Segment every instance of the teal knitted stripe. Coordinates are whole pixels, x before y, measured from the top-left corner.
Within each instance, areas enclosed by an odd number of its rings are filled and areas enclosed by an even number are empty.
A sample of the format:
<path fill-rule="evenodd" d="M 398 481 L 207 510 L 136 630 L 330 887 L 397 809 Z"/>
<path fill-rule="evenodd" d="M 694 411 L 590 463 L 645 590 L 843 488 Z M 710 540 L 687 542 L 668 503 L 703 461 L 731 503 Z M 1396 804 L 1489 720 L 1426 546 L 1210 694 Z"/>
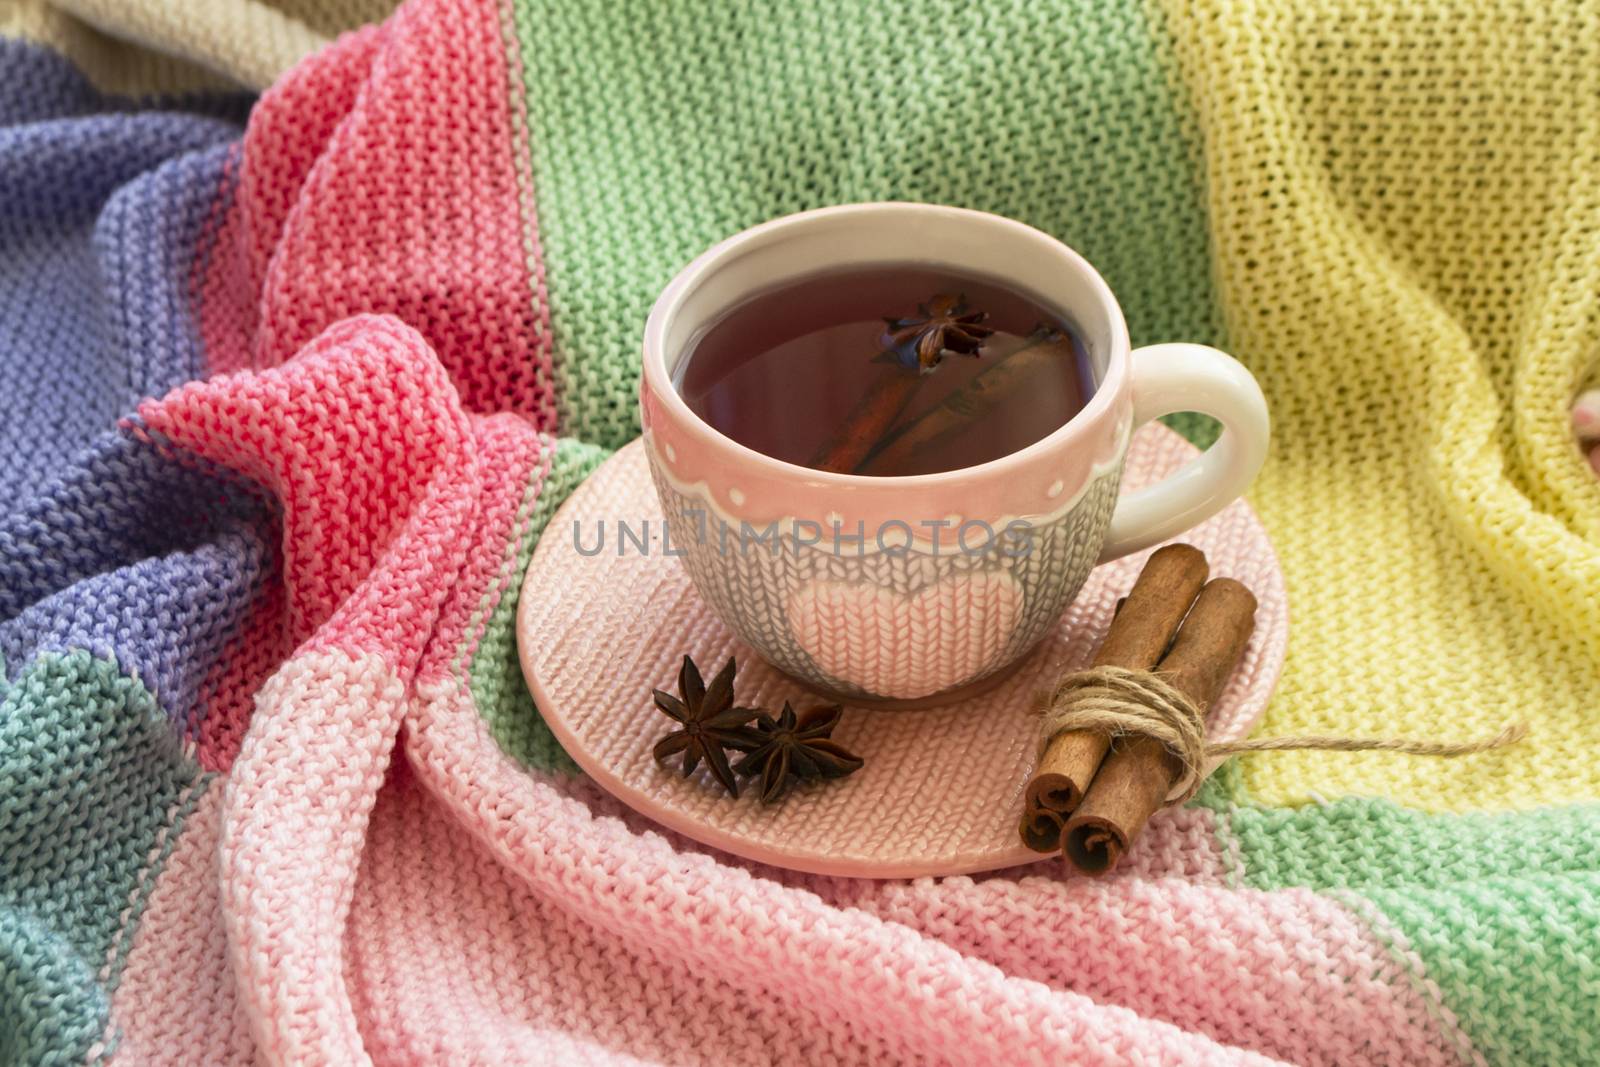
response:
<path fill-rule="evenodd" d="M 0 846 L 0 1063 L 80 1063 L 106 1029 L 110 989 L 115 986 L 118 937 L 134 927 L 139 916 L 122 912 L 141 905 L 155 872 L 144 869 L 164 830 L 175 831 L 175 812 L 201 776 L 197 765 L 185 755 L 154 695 L 110 662 L 83 651 L 43 654 L 24 665 L 0 704 Z"/>
<path fill-rule="evenodd" d="M 564 438 L 557 445 L 551 466 L 541 485 L 529 487 L 536 492 L 523 535 L 516 548 L 515 580 L 493 609 L 467 671 L 473 699 L 498 745 L 528 767 L 546 771 L 575 774 L 576 766 L 558 744 L 535 708 L 521 671 L 515 640 L 515 618 L 521 590 L 521 581 L 534 547 L 560 505 L 586 476 L 609 455 L 605 450 Z"/>
<path fill-rule="evenodd" d="M 920 200 L 981 208 L 1027 221 L 1068 241 L 1103 271 L 1125 306 L 1135 340 L 1219 341 L 1223 328 L 1210 273 L 1199 140 L 1159 15 L 1139 3 L 917 0 L 722 3 L 718 0 L 525 0 L 514 11 L 527 92 L 533 171 L 547 269 L 563 432 L 615 448 L 638 433 L 635 397 L 639 343 L 647 310 L 660 288 L 693 256 L 729 234 L 774 216 L 827 204 L 880 199 Z"/>
<path fill-rule="evenodd" d="M 97 979 L 95 962 L 79 954 L 57 928 L 31 914 L 0 905 L 0 1065 L 67 1067 L 85 1062 L 94 1043 L 104 1034 L 110 1018 L 110 993 Z"/>
<path fill-rule="evenodd" d="M 1298 886 L 1354 893 L 1372 902 L 1404 937 L 1475 1047 L 1495 1063 L 1563 1065 L 1588 1061 L 1600 1044 L 1600 971 L 1592 931 L 1600 927 L 1600 806 L 1588 805 L 1514 813 L 1438 815 L 1410 811 L 1385 800 L 1354 798 L 1302 809 L 1273 809 L 1229 804 L 1222 787 L 1202 798 L 1219 811 L 1221 831 L 1237 841 L 1244 882 L 1259 888 Z"/>

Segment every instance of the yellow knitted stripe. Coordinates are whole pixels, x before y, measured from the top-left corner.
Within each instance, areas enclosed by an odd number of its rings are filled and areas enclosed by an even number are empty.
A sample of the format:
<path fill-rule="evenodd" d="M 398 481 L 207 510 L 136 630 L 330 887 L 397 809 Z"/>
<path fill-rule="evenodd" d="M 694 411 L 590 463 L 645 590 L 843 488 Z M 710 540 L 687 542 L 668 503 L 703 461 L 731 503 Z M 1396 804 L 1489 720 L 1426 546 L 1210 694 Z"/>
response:
<path fill-rule="evenodd" d="M 1457 760 L 1313 752 L 1246 756 L 1243 779 L 1255 800 L 1282 805 L 1316 795 L 1373 794 L 1436 811 L 1519 807 L 1600 798 L 1600 550 L 1600 493 L 1565 428 L 1567 404 L 1600 339 L 1600 4 L 1484 2 L 1432 10 L 1415 3 L 1165 0 L 1180 60 L 1203 126 L 1217 272 L 1231 340 L 1270 394 L 1278 440 L 1252 497 L 1283 556 L 1294 618 L 1288 663 L 1262 731 L 1467 738 L 1492 732 L 1513 716 L 1531 724 L 1532 740 L 1505 751 Z"/>

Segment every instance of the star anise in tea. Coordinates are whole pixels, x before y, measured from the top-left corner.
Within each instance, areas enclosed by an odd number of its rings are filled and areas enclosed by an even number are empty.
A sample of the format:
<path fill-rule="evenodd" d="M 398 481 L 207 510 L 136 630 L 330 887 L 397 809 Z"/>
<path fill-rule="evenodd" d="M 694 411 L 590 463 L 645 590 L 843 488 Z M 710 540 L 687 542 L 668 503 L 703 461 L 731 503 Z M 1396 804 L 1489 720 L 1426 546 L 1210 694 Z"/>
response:
<path fill-rule="evenodd" d="M 663 763 L 677 753 L 683 753 L 681 770 L 684 777 L 691 775 L 703 759 L 717 781 L 735 798 L 739 795 L 739 788 L 724 750 L 749 751 L 764 743 L 764 737 L 746 725 L 759 714 L 757 709 L 734 706 L 733 682 L 736 671 L 735 660 L 731 657 L 708 686 L 704 684 L 700 671 L 687 654 L 681 666 L 678 679 L 679 698 L 657 689 L 652 694 L 657 708 L 681 726 L 657 742 L 652 751 L 656 762 Z"/>
<path fill-rule="evenodd" d="M 817 708 L 798 716 L 786 700 L 777 720 L 762 712 L 757 719 L 754 732 L 760 740 L 733 768 L 740 776 L 760 776 L 760 797 L 763 803 L 772 803 L 782 798 L 793 782 L 801 780 L 834 779 L 847 776 L 864 765 L 864 761 L 829 737 L 843 713 L 839 706 Z"/>
<path fill-rule="evenodd" d="M 885 320 L 888 325 L 881 342 L 907 366 L 918 366 L 925 372 L 935 368 L 946 351 L 975 356 L 979 355 L 982 345 L 995 331 L 985 324 L 989 313 L 969 309 L 963 296 L 940 294 L 918 308 L 918 317 Z"/>

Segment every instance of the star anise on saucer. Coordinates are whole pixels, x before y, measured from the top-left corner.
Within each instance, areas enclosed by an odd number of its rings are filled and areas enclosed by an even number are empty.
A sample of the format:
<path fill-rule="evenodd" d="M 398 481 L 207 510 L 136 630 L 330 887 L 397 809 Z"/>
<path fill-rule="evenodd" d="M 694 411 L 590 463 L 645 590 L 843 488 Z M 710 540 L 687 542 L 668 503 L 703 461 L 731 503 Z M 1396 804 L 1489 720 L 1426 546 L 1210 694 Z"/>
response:
<path fill-rule="evenodd" d="M 777 720 L 764 713 L 759 715 L 754 731 L 760 740 L 733 768 L 740 776 L 760 775 L 760 797 L 763 803 L 772 803 L 782 798 L 794 781 L 845 777 L 862 767 L 865 762 L 829 738 L 842 713 L 839 706 L 815 708 L 798 717 L 787 700 Z"/>
<path fill-rule="evenodd" d="M 733 706 L 733 682 L 736 671 L 735 659 L 730 658 L 708 687 L 703 681 L 700 671 L 689 656 L 685 655 L 678 676 L 679 698 L 657 689 L 652 694 L 656 707 L 680 725 L 680 729 L 673 731 L 656 743 L 652 752 L 658 764 L 682 752 L 682 775 L 687 778 L 704 761 L 717 781 L 736 799 L 739 794 L 739 788 L 724 750 L 750 751 L 762 743 L 764 738 L 746 724 L 758 715 L 758 709 Z"/>
<path fill-rule="evenodd" d="M 908 366 L 917 365 L 925 372 L 937 367 L 945 351 L 974 356 L 979 355 L 983 342 L 995 332 L 985 324 L 989 313 L 969 310 L 963 295 L 937 294 L 928 303 L 918 306 L 919 317 L 886 319 L 887 328 L 882 339 L 883 345 Z"/>

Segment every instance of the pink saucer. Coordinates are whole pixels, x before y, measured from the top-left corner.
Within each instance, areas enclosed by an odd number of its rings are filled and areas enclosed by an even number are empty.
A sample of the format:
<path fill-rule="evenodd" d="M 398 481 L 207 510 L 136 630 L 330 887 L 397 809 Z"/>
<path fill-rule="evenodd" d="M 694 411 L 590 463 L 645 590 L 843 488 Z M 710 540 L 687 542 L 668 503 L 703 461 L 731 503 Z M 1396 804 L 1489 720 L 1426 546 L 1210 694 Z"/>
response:
<path fill-rule="evenodd" d="M 674 690 L 679 661 L 689 653 L 709 678 L 731 654 L 740 662 L 736 688 L 738 703 L 778 710 L 787 698 L 800 710 L 824 702 L 765 663 L 725 628 L 701 602 L 680 560 L 660 554 L 660 512 L 641 441 L 634 441 L 601 466 L 561 507 L 537 547 L 527 570 L 517 623 L 521 664 L 539 710 L 566 751 L 599 784 L 634 809 L 685 836 L 748 859 L 805 872 L 856 877 L 905 877 L 970 873 L 1037 861 L 1016 839 L 1021 793 L 1034 765 L 1037 740 L 1036 697 L 1058 677 L 1087 663 L 1109 623 L 1115 601 L 1131 586 L 1148 552 L 1097 568 L 1057 628 L 1010 677 L 991 690 L 946 707 L 917 712 L 848 708 L 833 737 L 865 760 L 864 768 L 840 782 L 801 785 L 775 806 L 763 807 L 751 789 L 730 800 L 701 769 L 688 780 L 654 764 L 650 749 L 672 724 L 651 704 L 650 689 Z M 1243 580 L 1259 597 L 1257 627 L 1243 664 L 1210 715 L 1210 733 L 1219 740 L 1246 735 L 1262 712 L 1281 668 L 1289 627 L 1283 577 L 1266 531 L 1242 500 L 1182 537 L 1207 552 L 1214 575 Z M 1194 448 L 1168 429 L 1152 424 L 1139 432 L 1127 457 L 1124 487 L 1130 489 L 1159 480 L 1194 454 Z M 617 555 L 615 525 L 621 519 L 635 530 L 650 519 L 652 552 Z M 602 519 L 607 529 L 605 552 L 585 557 L 574 548 L 575 523 L 591 547 Z"/>

